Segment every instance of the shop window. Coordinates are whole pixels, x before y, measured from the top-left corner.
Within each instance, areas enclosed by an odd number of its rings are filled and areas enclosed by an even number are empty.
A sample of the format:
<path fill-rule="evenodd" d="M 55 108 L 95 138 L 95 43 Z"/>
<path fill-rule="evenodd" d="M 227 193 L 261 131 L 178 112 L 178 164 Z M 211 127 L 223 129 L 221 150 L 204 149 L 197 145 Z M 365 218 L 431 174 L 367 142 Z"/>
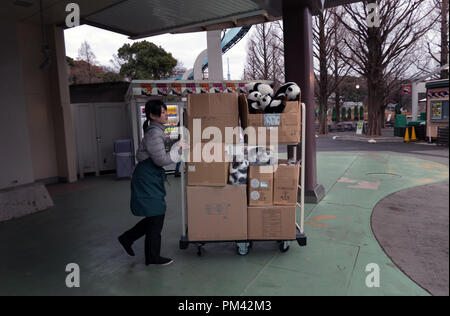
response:
<path fill-rule="evenodd" d="M 431 101 L 431 120 L 436 121 L 448 121 L 449 119 L 449 101 L 439 100 L 435 100 L 437 101 Z"/>

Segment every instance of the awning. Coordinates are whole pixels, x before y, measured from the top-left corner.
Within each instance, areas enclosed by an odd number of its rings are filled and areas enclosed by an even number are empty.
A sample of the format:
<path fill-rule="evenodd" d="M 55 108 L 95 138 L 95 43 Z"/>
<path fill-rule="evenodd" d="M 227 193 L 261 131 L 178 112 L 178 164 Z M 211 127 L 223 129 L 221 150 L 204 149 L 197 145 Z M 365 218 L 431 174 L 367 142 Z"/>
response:
<path fill-rule="evenodd" d="M 232 28 L 238 26 L 247 26 L 265 22 L 278 20 L 282 18 L 282 0 L 98 0 L 94 1 L 88 0 L 79 0 L 75 2 L 80 6 L 81 23 L 86 24 L 130 36 L 133 39 L 141 38 L 168 33 L 182 33 Z M 15 0 L 0 2 L 1 17 L 18 20 L 27 23 L 39 24 L 40 20 L 38 0 Z M 67 4 L 74 2 L 70 0 L 44 0 L 44 16 L 47 24 L 65 25 L 65 19 L 68 13 L 65 9 Z M 323 7 L 327 8 L 359 1 L 351 0 L 297 0 L 306 2 L 313 10 L 316 15 Z"/>

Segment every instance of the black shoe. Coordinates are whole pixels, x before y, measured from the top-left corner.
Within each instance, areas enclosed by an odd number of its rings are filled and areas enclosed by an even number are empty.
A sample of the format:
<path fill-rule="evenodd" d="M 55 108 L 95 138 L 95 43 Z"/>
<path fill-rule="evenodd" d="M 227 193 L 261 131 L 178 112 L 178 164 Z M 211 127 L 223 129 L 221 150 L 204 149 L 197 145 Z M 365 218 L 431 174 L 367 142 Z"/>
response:
<path fill-rule="evenodd" d="M 173 259 L 161 257 L 160 258 L 150 262 L 147 262 L 146 265 L 156 265 L 165 266 L 170 264 L 174 262 Z"/>
<path fill-rule="evenodd" d="M 122 235 L 118 237 L 118 240 L 123 247 L 126 252 L 129 256 L 135 256 L 135 254 L 132 248 L 131 247 L 132 243 L 128 241 L 124 235 Z"/>

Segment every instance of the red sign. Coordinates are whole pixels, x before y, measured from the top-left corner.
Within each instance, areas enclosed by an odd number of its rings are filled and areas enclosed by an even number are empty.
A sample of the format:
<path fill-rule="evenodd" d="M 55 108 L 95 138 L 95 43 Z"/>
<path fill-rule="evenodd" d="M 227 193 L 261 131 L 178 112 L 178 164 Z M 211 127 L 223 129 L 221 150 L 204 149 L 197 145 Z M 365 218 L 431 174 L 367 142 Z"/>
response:
<path fill-rule="evenodd" d="M 402 95 L 412 95 L 412 85 L 405 85 L 403 86 L 402 87 Z"/>

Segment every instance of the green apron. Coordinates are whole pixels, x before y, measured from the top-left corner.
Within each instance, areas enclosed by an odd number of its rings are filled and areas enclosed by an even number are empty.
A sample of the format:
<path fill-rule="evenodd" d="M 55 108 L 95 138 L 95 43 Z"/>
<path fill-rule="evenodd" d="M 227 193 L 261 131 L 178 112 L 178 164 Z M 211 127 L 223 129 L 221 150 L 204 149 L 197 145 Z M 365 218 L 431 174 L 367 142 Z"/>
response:
<path fill-rule="evenodd" d="M 135 216 L 148 217 L 157 216 L 165 214 L 166 208 L 165 195 L 166 197 L 165 185 L 164 185 L 166 177 L 165 170 L 164 168 L 156 166 L 150 158 L 139 163 L 134 170 L 131 182 L 131 196 L 130 207 L 132 212 Z"/>

